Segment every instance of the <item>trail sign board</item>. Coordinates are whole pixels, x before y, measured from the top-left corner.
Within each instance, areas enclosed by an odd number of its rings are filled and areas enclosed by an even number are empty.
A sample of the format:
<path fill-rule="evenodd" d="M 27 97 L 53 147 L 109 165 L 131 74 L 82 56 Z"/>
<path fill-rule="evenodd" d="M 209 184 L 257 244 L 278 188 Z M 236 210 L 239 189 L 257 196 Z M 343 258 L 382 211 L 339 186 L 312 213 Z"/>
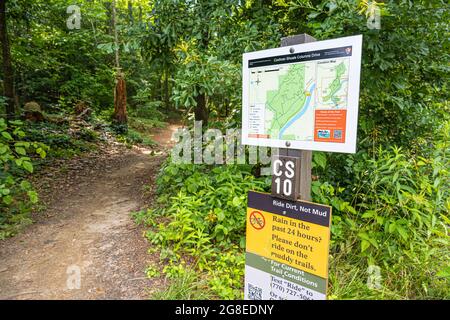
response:
<path fill-rule="evenodd" d="M 299 183 L 298 185 L 299 178 L 300 158 L 279 155 L 273 157 L 272 166 L 272 195 L 278 197 L 293 200 L 297 200 L 299 193 Z"/>
<path fill-rule="evenodd" d="M 356 140 L 361 60 L 362 35 L 307 43 L 247 53 L 243 53 L 243 85 L 242 144 L 283 148 L 288 144 L 292 149 L 312 150 L 349 153 L 356 153 Z"/>
<path fill-rule="evenodd" d="M 293 201 L 274 198 L 268 194 L 249 191 L 248 197 L 246 236 L 245 299 L 250 300 L 286 299 L 291 300 L 321 300 L 326 299 L 328 272 L 328 262 L 331 216 L 331 207 L 303 201 Z"/>

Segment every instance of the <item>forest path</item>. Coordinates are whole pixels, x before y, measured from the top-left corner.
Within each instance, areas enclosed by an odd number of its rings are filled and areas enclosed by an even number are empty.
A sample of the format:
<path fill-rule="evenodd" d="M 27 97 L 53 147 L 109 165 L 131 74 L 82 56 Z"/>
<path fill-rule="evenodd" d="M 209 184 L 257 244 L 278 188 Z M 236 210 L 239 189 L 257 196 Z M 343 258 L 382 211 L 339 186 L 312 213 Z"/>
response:
<path fill-rule="evenodd" d="M 36 183 L 42 199 L 46 206 L 36 217 L 37 222 L 14 237 L 0 242 L 0 299 L 145 299 L 148 295 L 145 289 L 162 285 L 145 277 L 144 270 L 154 257 L 147 253 L 148 244 L 142 235 L 143 228 L 136 226 L 129 214 L 146 206 L 152 199 L 153 191 L 143 186 L 151 186 L 171 144 L 170 137 L 179 126 L 173 124 L 163 129 L 156 129 L 153 138 L 158 143 L 157 152 L 146 149 L 135 148 L 129 149 L 120 144 L 110 142 L 101 145 L 98 150 L 69 160 L 60 160 L 56 170 L 53 165 L 43 168 L 37 179 Z"/>

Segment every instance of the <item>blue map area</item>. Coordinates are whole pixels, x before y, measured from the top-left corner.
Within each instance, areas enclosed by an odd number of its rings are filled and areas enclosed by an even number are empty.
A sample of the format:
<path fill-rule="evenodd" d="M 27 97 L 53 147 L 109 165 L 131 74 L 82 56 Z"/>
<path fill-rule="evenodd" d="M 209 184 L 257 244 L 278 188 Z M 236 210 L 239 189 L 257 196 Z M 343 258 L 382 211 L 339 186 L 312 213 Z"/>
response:
<path fill-rule="evenodd" d="M 308 110 L 311 100 L 313 91 L 314 91 L 315 87 L 315 83 L 313 83 L 311 87 L 310 86 L 309 94 L 306 99 L 303 108 L 282 127 L 279 133 L 279 139 L 282 139 L 282 137 L 285 131 L 297 120 L 304 115 L 307 110 Z"/>

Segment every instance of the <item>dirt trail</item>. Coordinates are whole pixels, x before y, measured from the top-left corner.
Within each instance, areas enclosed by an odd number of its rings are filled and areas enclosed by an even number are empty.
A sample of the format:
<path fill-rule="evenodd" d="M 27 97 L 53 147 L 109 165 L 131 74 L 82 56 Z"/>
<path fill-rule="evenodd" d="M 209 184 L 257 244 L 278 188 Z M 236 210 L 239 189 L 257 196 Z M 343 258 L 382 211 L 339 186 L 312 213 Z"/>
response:
<path fill-rule="evenodd" d="M 0 242 L 0 299 L 142 299 L 148 297 L 145 289 L 157 285 L 145 277 L 144 270 L 152 258 L 147 252 L 148 245 L 142 235 L 143 230 L 135 225 L 130 216 L 130 212 L 140 209 L 150 200 L 145 195 L 144 185 L 151 184 L 165 155 L 160 152 L 156 154 L 146 149 L 128 149 L 121 145 L 108 143 L 98 151 L 77 159 L 68 160 L 56 171 L 50 168 L 45 169 L 39 180 L 46 208 L 39 216 L 38 221 L 15 237 Z M 179 126 L 171 124 L 168 128 L 156 130 L 153 139 L 160 144 L 159 150 L 166 150 L 170 143 L 171 134 Z M 79 271 L 79 282 L 77 277 Z"/>

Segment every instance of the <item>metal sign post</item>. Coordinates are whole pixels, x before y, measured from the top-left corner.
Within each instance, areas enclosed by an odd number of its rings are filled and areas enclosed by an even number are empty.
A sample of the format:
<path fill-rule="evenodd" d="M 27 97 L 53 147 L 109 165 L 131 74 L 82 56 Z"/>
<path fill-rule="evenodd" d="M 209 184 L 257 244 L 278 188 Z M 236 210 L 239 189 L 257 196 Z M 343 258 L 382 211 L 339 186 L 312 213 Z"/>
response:
<path fill-rule="evenodd" d="M 291 180 L 294 184 L 293 189 L 294 190 L 299 192 L 295 194 L 295 198 L 281 194 L 276 192 L 277 188 L 276 184 L 276 178 L 275 171 L 277 170 L 276 166 L 272 165 L 272 172 L 273 176 L 272 185 L 272 196 L 285 198 L 295 200 L 299 198 L 306 201 L 311 201 L 311 178 L 312 156 L 312 151 L 306 150 L 289 149 L 290 143 L 286 141 L 286 148 L 281 148 L 278 155 L 273 155 L 272 164 L 274 164 L 277 159 L 282 159 L 287 156 L 298 159 L 299 160 L 293 160 L 299 162 L 299 169 L 294 171 L 295 173 Z M 281 47 L 317 41 L 316 39 L 307 34 L 301 34 L 288 37 L 282 38 L 281 43 Z M 289 53 L 294 53 L 292 48 Z"/>

